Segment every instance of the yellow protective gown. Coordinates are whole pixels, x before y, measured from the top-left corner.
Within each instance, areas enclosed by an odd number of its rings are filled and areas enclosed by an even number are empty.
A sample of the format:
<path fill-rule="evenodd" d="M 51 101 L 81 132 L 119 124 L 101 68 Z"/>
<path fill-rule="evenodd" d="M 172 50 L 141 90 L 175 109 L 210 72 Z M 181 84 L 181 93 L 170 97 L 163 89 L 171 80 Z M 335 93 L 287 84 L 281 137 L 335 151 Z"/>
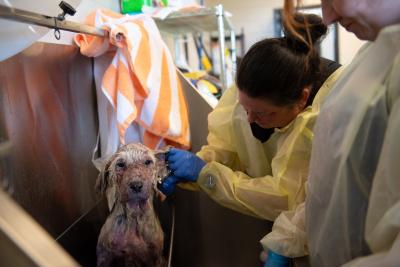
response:
<path fill-rule="evenodd" d="M 269 139 L 264 144 L 253 136 L 245 111 L 237 100 L 237 90 L 234 86 L 225 92 L 218 105 L 210 114 L 208 118 L 209 133 L 208 138 L 208 145 L 202 147 L 202 149 L 196 154 L 208 163 L 202 170 L 196 184 L 213 199 L 221 205 L 245 214 L 268 220 L 274 221 L 282 211 L 293 210 L 305 201 L 305 183 L 308 175 L 309 161 L 313 136 L 312 130 L 319 111 L 321 102 L 340 73 L 340 68 L 331 75 L 320 89 L 313 102 L 312 106 L 309 106 L 284 128 L 276 129 Z M 274 226 L 280 234 L 276 235 L 273 240 L 267 243 L 281 243 L 281 236 L 284 235 L 285 245 L 281 246 L 274 245 L 275 252 L 291 257 L 302 256 L 306 254 L 304 234 L 304 226 L 300 226 L 303 233 L 295 248 L 288 248 L 293 244 L 289 241 L 298 238 L 298 234 L 291 230 L 299 227 L 293 224 L 292 215 L 283 215 L 292 218 L 280 222 L 278 229 Z M 304 222 L 304 220 L 304 214 L 300 216 Z"/>
<path fill-rule="evenodd" d="M 376 40 L 364 47 L 339 79 L 324 103 L 316 123 L 306 203 L 307 215 L 306 226 L 310 249 L 311 262 L 313 266 L 363 266 L 400 266 L 400 23 L 382 29 Z"/>

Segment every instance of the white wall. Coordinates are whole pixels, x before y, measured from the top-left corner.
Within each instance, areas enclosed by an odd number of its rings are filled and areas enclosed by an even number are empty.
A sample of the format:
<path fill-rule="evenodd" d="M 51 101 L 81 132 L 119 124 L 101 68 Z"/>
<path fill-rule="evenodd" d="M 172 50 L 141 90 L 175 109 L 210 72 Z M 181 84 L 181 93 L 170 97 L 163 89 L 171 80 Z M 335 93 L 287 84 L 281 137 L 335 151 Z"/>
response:
<path fill-rule="evenodd" d="M 214 6 L 219 4 L 223 5 L 225 10 L 230 12 L 233 15 L 230 19 L 236 31 L 239 33 L 242 27 L 244 29 L 245 37 L 245 52 L 254 43 L 266 37 L 272 37 L 274 33 L 273 22 L 273 12 L 275 8 L 282 8 L 283 0 L 249 0 L 245 1 L 235 0 L 205 0 L 205 6 Z"/>
<path fill-rule="evenodd" d="M 283 0 L 249 0 L 245 1 L 233 0 L 205 0 L 205 4 L 208 6 L 214 6 L 218 4 L 222 4 L 227 12 L 228 11 L 233 15 L 230 19 L 237 32 L 242 28 L 244 29 L 245 37 L 245 51 L 254 43 L 262 39 L 274 36 L 273 19 L 273 10 L 279 8 L 283 7 Z M 347 32 L 340 26 L 339 33 L 339 62 L 343 64 L 349 63 L 359 48 L 363 43 L 352 34 Z M 311 5 L 319 5 L 321 0 L 308 0 L 303 2 L 304 6 Z"/>
<path fill-rule="evenodd" d="M 352 33 L 346 31 L 343 27 L 339 27 L 339 62 L 344 65 L 345 65 L 349 64 L 357 52 L 358 50 L 365 42 L 360 40 Z"/>

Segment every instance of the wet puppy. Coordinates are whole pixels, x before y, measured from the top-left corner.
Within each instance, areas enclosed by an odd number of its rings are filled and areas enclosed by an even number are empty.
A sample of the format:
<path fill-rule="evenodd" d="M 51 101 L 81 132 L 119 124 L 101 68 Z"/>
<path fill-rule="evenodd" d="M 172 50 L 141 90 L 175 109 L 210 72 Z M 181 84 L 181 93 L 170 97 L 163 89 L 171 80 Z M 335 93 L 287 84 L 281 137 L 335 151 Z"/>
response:
<path fill-rule="evenodd" d="M 97 266 L 130 266 L 141 267 L 147 266 L 155 267 L 164 266 L 165 262 L 162 255 L 164 235 L 158 219 L 154 211 L 152 202 L 154 194 L 161 194 L 157 188 L 157 181 L 167 176 L 168 172 L 165 161 L 165 151 L 153 151 L 141 144 L 136 143 L 123 146 L 112 156 L 99 176 L 96 183 L 97 190 L 106 195 L 109 207 L 111 212 L 101 230 L 97 245 Z"/>

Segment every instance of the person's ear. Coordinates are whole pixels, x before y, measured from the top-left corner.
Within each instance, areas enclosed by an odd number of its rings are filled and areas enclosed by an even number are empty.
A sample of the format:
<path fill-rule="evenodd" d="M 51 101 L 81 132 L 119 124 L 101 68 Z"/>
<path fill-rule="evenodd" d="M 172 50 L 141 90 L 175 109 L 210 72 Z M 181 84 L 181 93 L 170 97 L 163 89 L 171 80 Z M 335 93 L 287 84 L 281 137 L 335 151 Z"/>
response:
<path fill-rule="evenodd" d="M 309 86 L 304 88 L 301 94 L 301 97 L 299 102 L 299 106 L 301 110 L 305 108 L 311 93 L 311 86 Z"/>

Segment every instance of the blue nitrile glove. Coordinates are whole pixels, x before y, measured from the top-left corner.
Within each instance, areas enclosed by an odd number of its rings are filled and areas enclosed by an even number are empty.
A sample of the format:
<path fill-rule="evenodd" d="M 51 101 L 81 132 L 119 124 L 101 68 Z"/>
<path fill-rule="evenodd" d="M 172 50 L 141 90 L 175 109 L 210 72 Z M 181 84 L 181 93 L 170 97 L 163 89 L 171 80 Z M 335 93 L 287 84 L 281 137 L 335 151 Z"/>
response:
<path fill-rule="evenodd" d="M 188 151 L 183 150 L 174 148 L 172 148 L 167 154 L 168 167 L 172 172 L 173 175 L 183 180 L 180 181 L 186 181 L 194 182 L 196 181 L 201 170 L 207 163 L 194 154 Z"/>
<path fill-rule="evenodd" d="M 269 249 L 267 259 L 264 265 L 264 267 L 289 267 L 290 265 L 290 258 L 277 254 L 274 252 L 270 250 Z"/>
<path fill-rule="evenodd" d="M 164 195 L 168 196 L 174 193 L 176 184 L 180 182 L 181 181 L 179 178 L 172 175 L 165 178 L 164 179 L 161 185 L 159 185 L 159 189 Z"/>

